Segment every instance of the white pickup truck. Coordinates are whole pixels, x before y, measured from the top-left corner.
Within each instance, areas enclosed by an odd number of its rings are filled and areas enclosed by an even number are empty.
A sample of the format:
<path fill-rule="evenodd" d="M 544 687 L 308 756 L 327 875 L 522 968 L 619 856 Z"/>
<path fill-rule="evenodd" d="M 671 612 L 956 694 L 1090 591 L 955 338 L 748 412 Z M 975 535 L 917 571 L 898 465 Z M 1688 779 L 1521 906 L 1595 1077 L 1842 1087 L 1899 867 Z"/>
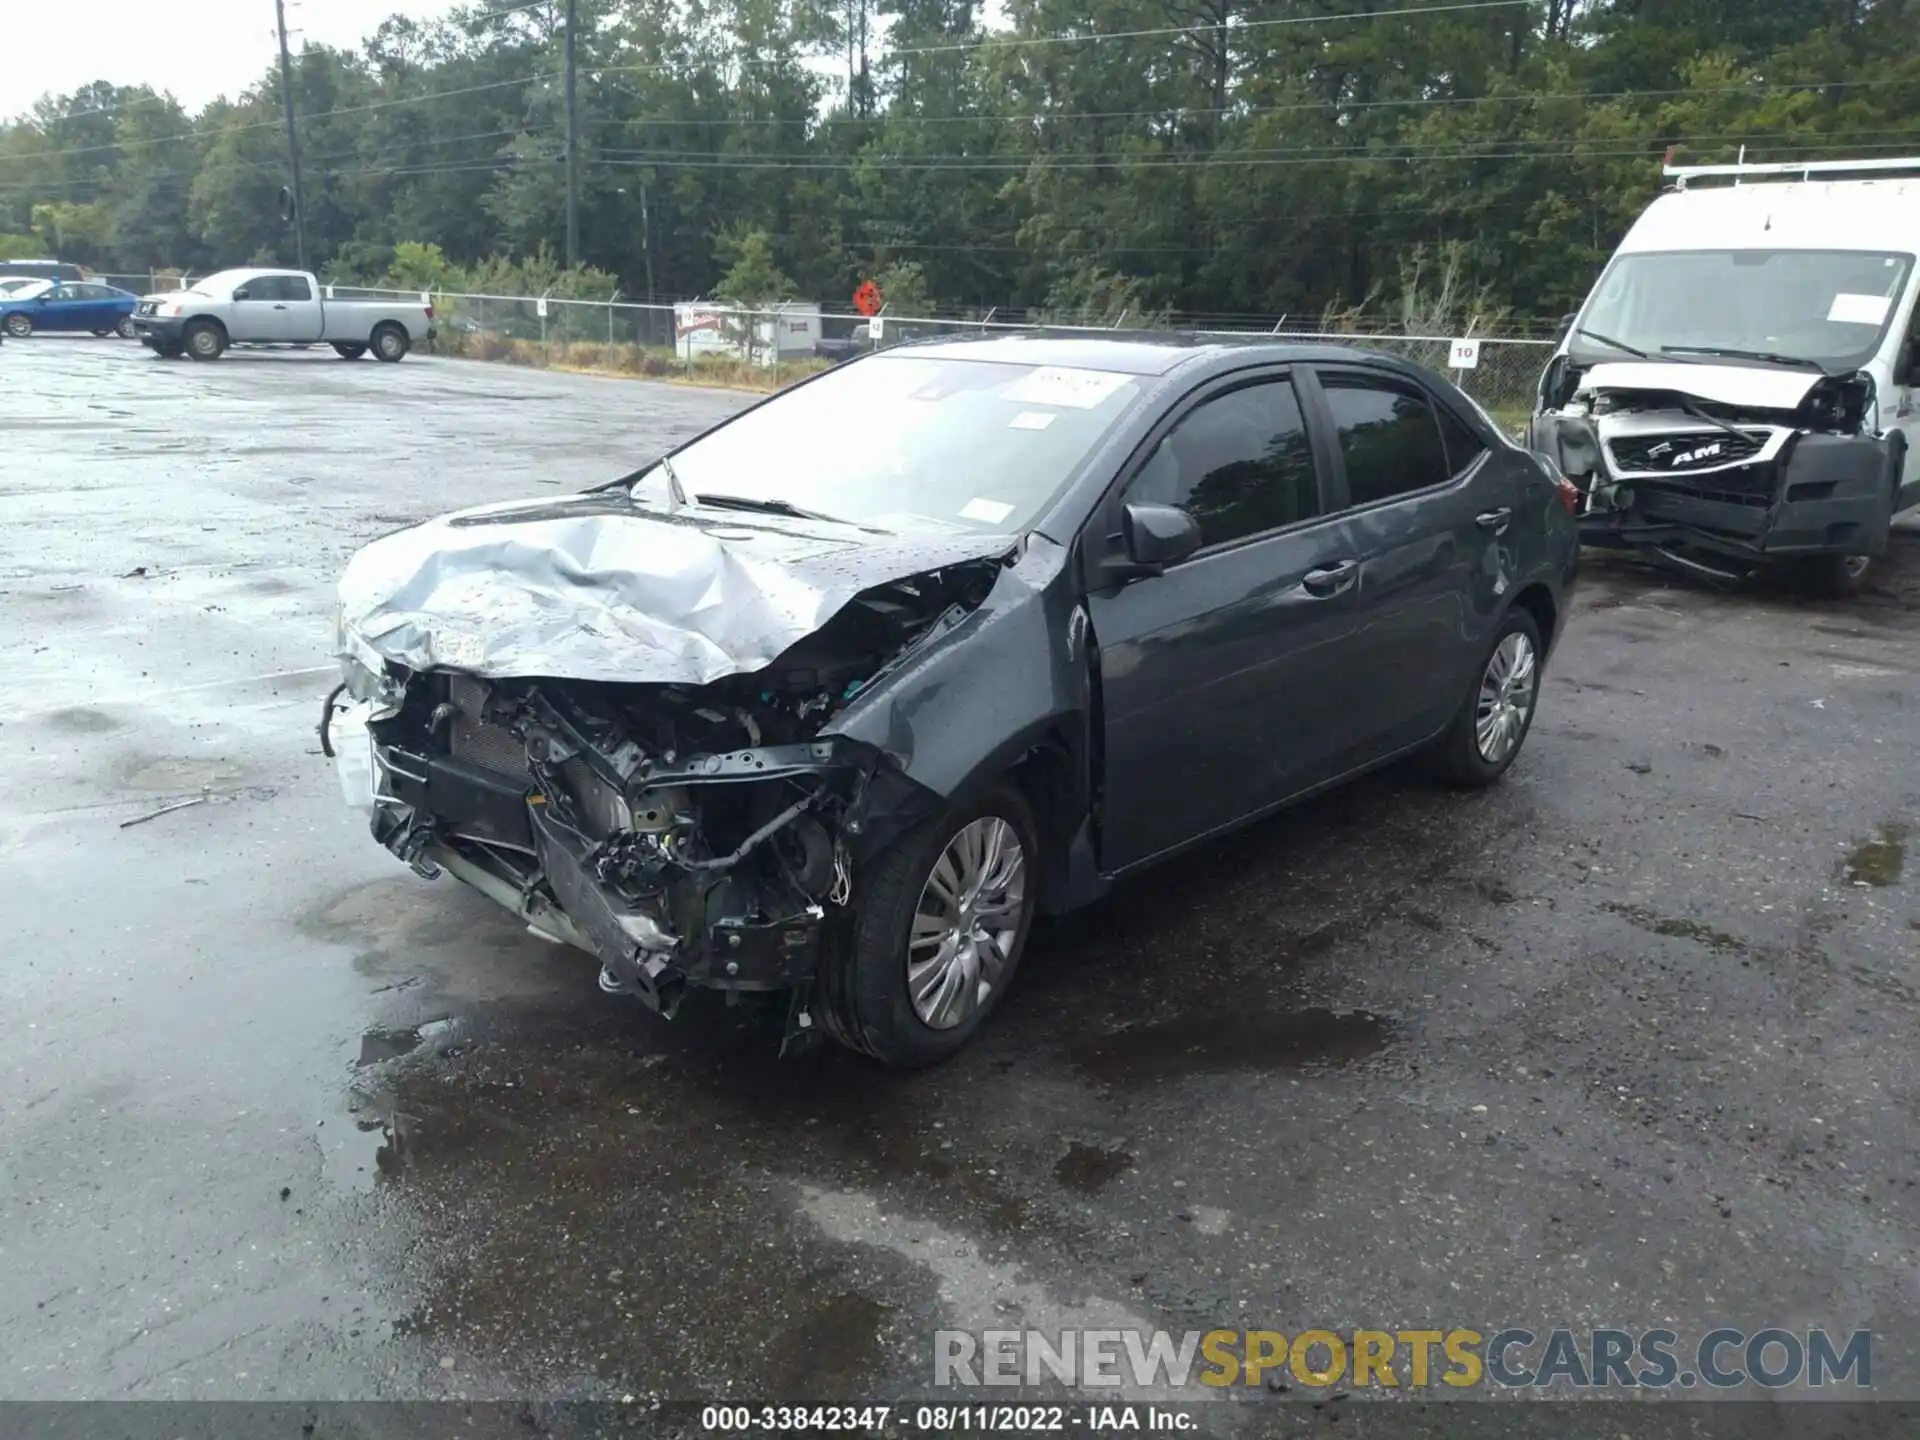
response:
<path fill-rule="evenodd" d="M 380 361 L 401 361 L 416 342 L 433 334 L 431 304 L 323 299 L 321 286 L 310 272 L 264 269 L 235 269 L 217 272 L 182 289 L 142 297 L 130 319 L 139 340 L 164 358 L 186 355 L 197 361 L 218 360 L 230 344 L 261 345 L 330 344 L 343 359 L 358 360 L 370 350 Z"/>

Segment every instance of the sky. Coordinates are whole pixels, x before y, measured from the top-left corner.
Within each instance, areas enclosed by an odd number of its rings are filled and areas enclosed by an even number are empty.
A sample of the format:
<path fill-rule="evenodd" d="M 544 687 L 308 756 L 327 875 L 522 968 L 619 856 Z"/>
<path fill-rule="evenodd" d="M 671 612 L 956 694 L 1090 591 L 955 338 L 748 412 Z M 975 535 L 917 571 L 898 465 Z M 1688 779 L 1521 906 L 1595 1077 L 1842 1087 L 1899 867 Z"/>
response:
<path fill-rule="evenodd" d="M 258 80 L 277 59 L 274 0 L 67 0 L 56 8 L 35 0 L 0 0 L 0 56 L 24 42 L 32 64 L 0 64 L 0 117 L 18 116 L 45 93 L 65 93 L 102 78 L 119 85 L 144 84 L 172 92 L 191 113 L 222 94 L 235 95 Z M 286 0 L 290 44 L 297 49 L 302 38 L 338 47 L 357 44 L 392 13 L 403 13 L 420 20 L 438 18 L 454 7 L 455 0 Z M 30 38 L 48 12 L 58 10 L 60 18 L 54 23 L 55 44 L 32 44 Z M 31 13 L 33 22 L 16 24 L 18 10 Z"/>

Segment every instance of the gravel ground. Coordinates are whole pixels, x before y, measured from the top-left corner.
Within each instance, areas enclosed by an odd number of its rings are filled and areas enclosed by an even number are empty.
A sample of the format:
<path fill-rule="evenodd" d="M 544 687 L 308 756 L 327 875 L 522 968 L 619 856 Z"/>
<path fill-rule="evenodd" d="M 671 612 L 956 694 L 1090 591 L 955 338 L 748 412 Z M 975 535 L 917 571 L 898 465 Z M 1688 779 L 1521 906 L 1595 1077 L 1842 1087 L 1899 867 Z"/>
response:
<path fill-rule="evenodd" d="M 1019 990 L 975 1047 L 936 1072 L 895 1077 L 839 1052 L 788 1063 L 738 1013 L 692 1003 L 672 1025 L 598 994 L 590 959 L 544 944 L 451 881 L 422 882 L 376 846 L 342 804 L 313 732 L 329 676 L 331 582 L 367 538 L 446 508 L 606 480 L 747 402 L 746 396 L 414 358 L 395 368 L 285 352 L 170 365 L 122 343 L 38 339 L 0 352 L 0 855 L 6 899 L 0 1074 L 0 1398 L 905 1397 L 927 1393 L 935 1328 L 1501 1326 L 1872 1327 L 1877 1394 L 1919 1395 L 1914 1019 L 1920 994 L 1920 886 L 1903 850 L 1920 813 L 1920 535 L 1904 534 L 1870 594 L 1844 605 L 1768 591 L 1723 596 L 1626 563 L 1589 566 L 1525 756 L 1502 787 L 1464 799 L 1388 773 L 1207 849 L 1038 934 Z M 1286 1397 L 1253 1392 L 1221 1424 L 1264 1429 Z M 176 800 L 203 803 L 122 828 Z"/>

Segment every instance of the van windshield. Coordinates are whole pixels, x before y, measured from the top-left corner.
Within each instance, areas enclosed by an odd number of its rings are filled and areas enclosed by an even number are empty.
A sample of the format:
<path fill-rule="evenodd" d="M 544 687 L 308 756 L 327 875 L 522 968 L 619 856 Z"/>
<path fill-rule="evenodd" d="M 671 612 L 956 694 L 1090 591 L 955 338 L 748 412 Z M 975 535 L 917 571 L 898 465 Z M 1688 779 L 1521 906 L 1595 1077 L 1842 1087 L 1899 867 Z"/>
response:
<path fill-rule="evenodd" d="M 1624 357 L 1595 336 L 1603 336 L 1657 358 L 1670 349 L 1688 355 L 1690 346 L 1796 357 L 1832 369 L 1856 369 L 1874 356 L 1897 310 L 1913 265 L 1913 256 L 1872 251 L 1746 250 L 1622 253 L 1609 266 L 1579 320 L 1568 349 L 1578 364 Z"/>

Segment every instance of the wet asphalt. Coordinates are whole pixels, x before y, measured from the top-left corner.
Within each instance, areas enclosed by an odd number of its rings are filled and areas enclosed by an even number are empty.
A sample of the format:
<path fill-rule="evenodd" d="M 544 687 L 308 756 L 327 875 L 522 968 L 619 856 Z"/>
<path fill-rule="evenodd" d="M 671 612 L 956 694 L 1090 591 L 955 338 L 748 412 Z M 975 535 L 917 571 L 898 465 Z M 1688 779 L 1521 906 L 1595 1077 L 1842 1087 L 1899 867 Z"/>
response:
<path fill-rule="evenodd" d="M 540 941 L 450 880 L 422 881 L 377 847 L 342 803 L 313 729 L 330 680 L 331 583 L 356 545 L 444 508 L 605 481 L 746 403 L 737 395 L 414 357 L 396 368 L 314 354 L 236 352 L 215 366 L 160 362 L 128 344 L 43 338 L 0 349 L 0 1028 L 0 1398 L 759 1397 L 878 1400 L 927 1394 L 934 1328 L 1671 1326 L 1874 1328 L 1878 1392 L 1920 1395 L 1920 1174 L 1915 1155 L 1920 888 L 1920 534 L 1905 534 L 1869 595 L 1844 604 L 1773 590 L 1727 596 L 1621 562 L 1589 565 L 1523 759 L 1500 788 L 1464 798 L 1390 772 L 1182 860 L 1036 936 L 1017 992 L 972 1049 L 938 1071 L 894 1076 L 839 1052 L 783 1063 L 760 1020 L 694 1002 L 670 1025 L 598 993 L 592 960 Z M 1247 1423 L 1285 1396 L 1240 1396 Z"/>

